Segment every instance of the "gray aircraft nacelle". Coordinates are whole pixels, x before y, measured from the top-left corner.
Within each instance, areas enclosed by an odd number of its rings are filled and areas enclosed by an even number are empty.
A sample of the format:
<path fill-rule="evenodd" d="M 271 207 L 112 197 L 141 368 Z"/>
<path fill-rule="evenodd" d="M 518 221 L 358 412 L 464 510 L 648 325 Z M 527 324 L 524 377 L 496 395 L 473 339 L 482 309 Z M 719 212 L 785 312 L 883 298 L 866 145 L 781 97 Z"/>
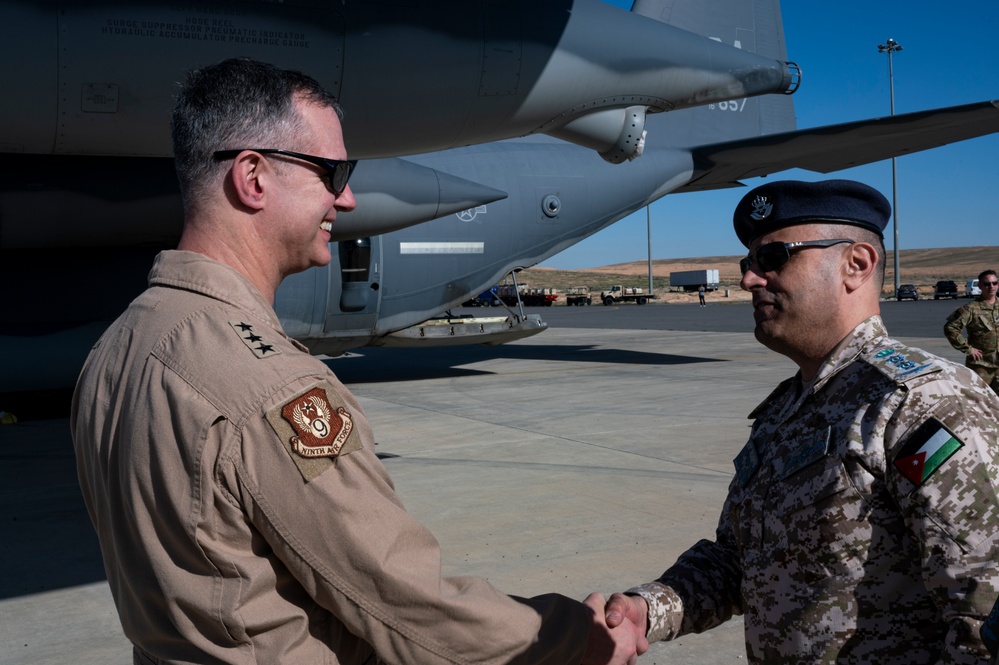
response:
<path fill-rule="evenodd" d="M 534 265 L 689 181 L 694 171 L 693 157 L 688 150 L 650 149 L 641 160 L 618 166 L 609 165 L 591 151 L 560 141 L 507 141 L 503 142 L 407 158 L 434 170 L 459 172 L 476 181 L 487 182 L 508 194 L 504 199 L 381 236 L 340 243 L 331 265 L 287 277 L 278 290 L 275 305 L 286 331 L 310 347 L 311 352 L 334 355 L 366 345 L 416 346 L 420 335 L 428 334 L 425 326 L 412 327 L 500 281 L 509 271 Z"/>
<path fill-rule="evenodd" d="M 0 250 L 112 248 L 158 244 L 164 247 L 175 247 L 181 231 L 182 207 L 172 159 L 25 155 L 0 153 L 0 170 L 8 175 L 0 181 Z M 331 242 L 382 234 L 505 198 L 502 191 L 402 159 L 388 158 L 361 161 L 350 182 L 359 206 L 352 213 L 339 215 L 331 233 Z"/>
<path fill-rule="evenodd" d="M 792 92 L 798 84 L 797 67 L 734 47 L 748 36 L 733 27 L 730 33 L 705 37 L 592 0 L 505 0 L 454 0 L 379 2 L 308 0 L 279 3 L 249 0 L 220 3 L 59 2 L 55 0 L 16 0 L 4 3 L 0 15 L 10 28 L 0 44 L 5 97 L 0 109 L 0 152 L 70 155 L 170 156 L 169 117 L 177 87 L 186 70 L 242 54 L 309 73 L 340 98 L 346 110 L 345 133 L 349 156 L 362 159 L 407 155 L 539 133 L 550 134 L 596 150 L 608 161 L 621 162 L 641 153 L 646 114 L 777 92 Z"/>

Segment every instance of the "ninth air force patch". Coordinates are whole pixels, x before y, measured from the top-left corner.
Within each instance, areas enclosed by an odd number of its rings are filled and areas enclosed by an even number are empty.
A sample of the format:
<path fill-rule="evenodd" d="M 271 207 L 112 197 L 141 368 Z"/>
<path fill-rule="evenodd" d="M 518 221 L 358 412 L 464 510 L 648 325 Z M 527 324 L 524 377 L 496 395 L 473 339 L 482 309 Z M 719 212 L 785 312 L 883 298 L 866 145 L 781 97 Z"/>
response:
<path fill-rule="evenodd" d="M 311 480 L 328 467 L 332 458 L 362 449 L 362 444 L 357 434 L 352 435 L 354 428 L 353 417 L 338 397 L 332 385 L 326 381 L 322 381 L 306 391 L 271 409 L 267 414 L 267 419 L 290 453 L 306 480 Z"/>
<path fill-rule="evenodd" d="M 943 465 L 946 461 L 964 445 L 960 440 L 941 423 L 935 419 L 931 419 L 924 423 L 913 433 L 894 459 L 895 467 L 918 488 L 927 478 Z"/>

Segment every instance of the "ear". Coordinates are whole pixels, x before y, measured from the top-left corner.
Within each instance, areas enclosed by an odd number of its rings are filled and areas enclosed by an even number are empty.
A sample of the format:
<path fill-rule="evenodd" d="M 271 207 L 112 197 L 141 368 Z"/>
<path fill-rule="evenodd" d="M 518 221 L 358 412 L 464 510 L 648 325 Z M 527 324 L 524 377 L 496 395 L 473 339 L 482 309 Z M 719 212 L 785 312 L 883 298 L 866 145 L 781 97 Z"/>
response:
<path fill-rule="evenodd" d="M 872 244 L 864 242 L 857 242 L 849 246 L 845 253 L 844 272 L 844 283 L 849 291 L 854 291 L 872 280 L 878 267 L 878 253 Z"/>
<path fill-rule="evenodd" d="M 263 208 L 265 196 L 265 184 L 270 181 L 270 177 L 273 172 L 268 162 L 261 155 L 248 151 L 244 151 L 235 158 L 229 175 L 234 193 L 241 204 L 252 210 L 259 210 Z"/>

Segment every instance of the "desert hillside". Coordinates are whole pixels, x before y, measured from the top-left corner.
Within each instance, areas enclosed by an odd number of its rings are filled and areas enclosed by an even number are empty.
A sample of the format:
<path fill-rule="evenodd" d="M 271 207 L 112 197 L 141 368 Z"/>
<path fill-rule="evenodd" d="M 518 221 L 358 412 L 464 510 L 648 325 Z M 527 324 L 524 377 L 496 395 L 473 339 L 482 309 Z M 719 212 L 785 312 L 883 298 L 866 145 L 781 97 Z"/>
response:
<path fill-rule="evenodd" d="M 987 268 L 999 269 L 999 247 L 949 247 L 942 249 L 904 249 L 899 252 L 899 263 L 902 275 L 901 282 L 931 289 L 938 279 L 952 279 L 961 285 Z M 533 286 L 563 289 L 572 286 L 587 286 L 598 289 L 614 284 L 625 283 L 637 286 L 647 286 L 649 279 L 649 261 L 640 260 L 580 270 L 556 270 L 552 268 L 531 268 L 522 272 L 517 279 Z M 658 288 L 667 287 L 671 271 L 717 268 L 722 287 L 739 288 L 739 260 L 743 256 L 707 256 L 694 259 L 652 259 L 652 279 Z M 889 250 L 885 281 L 890 287 L 895 281 L 892 254 Z"/>
<path fill-rule="evenodd" d="M 899 256 L 901 283 L 916 284 L 922 295 L 931 297 L 935 281 L 943 279 L 955 280 L 962 292 L 965 282 L 987 268 L 999 269 L 999 246 L 901 250 Z M 536 267 L 524 271 L 518 275 L 518 282 L 539 288 L 553 288 L 562 291 L 573 286 L 585 286 L 598 291 L 614 284 L 648 287 L 648 263 L 645 259 L 631 262 L 570 271 Z M 711 257 L 677 259 L 656 259 L 652 261 L 653 282 L 656 292 L 663 293 L 669 290 L 668 276 L 673 271 L 704 269 L 719 269 L 720 290 L 729 289 L 732 298 L 736 299 L 740 297 L 738 261 L 742 256 L 711 256 Z M 893 292 L 894 284 L 893 255 L 888 251 L 885 287 L 887 293 Z"/>

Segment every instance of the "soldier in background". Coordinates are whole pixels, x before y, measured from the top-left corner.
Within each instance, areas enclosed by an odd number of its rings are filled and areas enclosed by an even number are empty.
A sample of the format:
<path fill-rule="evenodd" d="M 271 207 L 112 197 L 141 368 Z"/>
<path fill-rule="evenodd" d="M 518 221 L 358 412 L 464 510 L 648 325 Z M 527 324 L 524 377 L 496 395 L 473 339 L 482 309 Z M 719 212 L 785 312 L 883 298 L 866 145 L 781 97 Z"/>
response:
<path fill-rule="evenodd" d="M 999 290 L 999 279 L 995 270 L 985 270 L 978 277 L 981 293 L 978 298 L 960 307 L 949 316 L 944 327 L 944 334 L 953 347 L 966 355 L 965 364 L 981 377 L 993 390 L 999 393 L 999 305 L 997 305 L 997 290 Z M 967 339 L 961 332 L 967 328 Z"/>
<path fill-rule="evenodd" d="M 609 626 L 626 618 L 646 625 L 649 642 L 707 630 L 743 613 L 748 660 L 753 663 L 848 663 L 890 665 L 921 663 L 988 663 L 989 656 L 979 631 L 999 592 L 999 420 L 999 399 L 968 369 L 889 338 L 878 312 L 885 257 L 882 234 L 891 210 L 882 194 L 858 182 L 836 180 L 816 183 L 786 181 L 767 184 L 744 196 L 734 213 L 735 230 L 750 252 L 741 262 L 743 288 L 752 293 L 757 340 L 796 362 L 800 372 L 779 385 L 750 415 L 754 420 L 748 442 L 735 460 L 736 470 L 714 539 L 693 544 L 658 580 L 612 596 L 606 608 Z"/>

